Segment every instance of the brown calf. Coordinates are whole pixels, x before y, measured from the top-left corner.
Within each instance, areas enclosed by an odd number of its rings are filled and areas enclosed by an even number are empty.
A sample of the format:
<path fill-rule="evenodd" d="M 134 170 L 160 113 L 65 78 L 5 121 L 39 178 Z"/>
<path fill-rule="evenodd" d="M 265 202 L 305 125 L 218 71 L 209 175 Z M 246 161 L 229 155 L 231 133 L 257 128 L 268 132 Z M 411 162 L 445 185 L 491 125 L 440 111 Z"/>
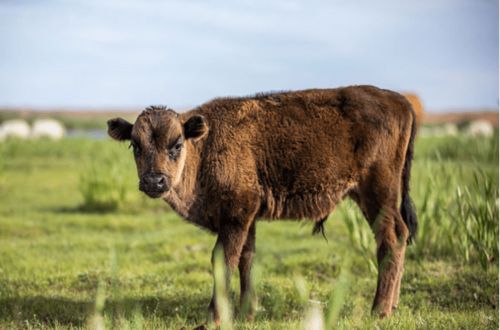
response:
<path fill-rule="evenodd" d="M 151 197 L 164 199 L 180 215 L 188 221 L 218 234 L 216 246 L 223 249 L 228 272 L 240 269 L 241 301 L 254 301 L 250 281 L 250 271 L 255 248 L 255 220 L 260 218 L 271 219 L 309 219 L 316 223 L 315 231 L 321 231 L 323 223 L 341 200 L 348 196 L 358 204 L 373 230 L 376 238 L 379 273 L 373 311 L 383 317 L 391 314 L 398 302 L 406 246 L 416 232 L 417 220 L 409 194 L 409 182 L 415 132 L 415 115 L 409 102 L 400 94 L 370 86 L 354 86 L 345 88 L 264 94 L 246 98 L 219 98 L 202 105 L 186 113 L 179 114 L 163 107 L 150 107 L 141 113 L 134 125 L 118 117 L 108 121 L 108 134 L 116 140 L 130 140 L 134 150 L 141 190 Z M 210 305 L 215 319 L 219 319 L 214 296 Z"/>

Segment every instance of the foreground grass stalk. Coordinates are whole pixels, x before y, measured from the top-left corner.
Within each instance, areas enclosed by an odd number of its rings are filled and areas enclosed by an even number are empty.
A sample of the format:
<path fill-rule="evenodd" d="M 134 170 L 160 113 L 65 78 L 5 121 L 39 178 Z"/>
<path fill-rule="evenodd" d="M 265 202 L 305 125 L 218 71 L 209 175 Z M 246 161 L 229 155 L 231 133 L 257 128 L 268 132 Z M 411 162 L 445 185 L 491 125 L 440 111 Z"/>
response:
<path fill-rule="evenodd" d="M 98 283 L 96 294 L 93 314 L 89 317 L 88 325 L 89 329 L 96 330 L 104 330 L 105 328 L 103 313 L 106 299 L 106 286 L 104 281 L 100 280 Z"/>
<path fill-rule="evenodd" d="M 329 301 L 326 313 L 325 320 L 325 329 L 335 329 L 339 320 L 341 310 L 345 303 L 347 294 L 348 293 L 351 281 L 350 266 L 351 268 L 351 260 L 347 259 L 343 264 L 340 275 L 337 279 L 332 291 Z"/>
<path fill-rule="evenodd" d="M 229 330 L 233 329 L 233 324 L 232 307 L 229 301 L 228 296 L 228 289 L 230 289 L 226 287 L 226 281 L 227 271 L 224 262 L 224 256 L 223 252 L 221 248 L 217 248 L 215 252 L 214 259 L 214 271 L 216 302 L 216 306 L 219 313 L 220 319 L 220 326 L 221 330 Z"/>

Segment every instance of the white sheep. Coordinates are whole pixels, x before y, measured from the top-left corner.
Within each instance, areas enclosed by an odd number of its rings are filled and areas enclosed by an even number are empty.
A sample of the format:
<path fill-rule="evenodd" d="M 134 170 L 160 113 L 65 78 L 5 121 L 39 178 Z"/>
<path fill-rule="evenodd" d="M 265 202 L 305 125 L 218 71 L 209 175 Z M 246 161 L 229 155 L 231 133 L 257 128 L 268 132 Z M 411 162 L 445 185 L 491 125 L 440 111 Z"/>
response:
<path fill-rule="evenodd" d="M 0 140 L 4 140 L 4 139 L 13 137 L 22 139 L 26 139 L 30 137 L 30 128 L 27 122 L 23 120 L 17 119 L 8 120 L 3 122 L 0 126 Z"/>
<path fill-rule="evenodd" d="M 59 121 L 52 119 L 37 119 L 33 124 L 31 135 L 34 138 L 41 138 L 45 137 L 56 140 L 62 138 L 65 134 L 65 129 L 63 125 Z"/>
<path fill-rule="evenodd" d="M 480 136 L 489 137 L 493 135 L 494 133 L 494 129 L 491 123 L 485 120 L 475 120 L 470 123 L 467 128 L 466 131 L 467 134 L 473 136 Z"/>

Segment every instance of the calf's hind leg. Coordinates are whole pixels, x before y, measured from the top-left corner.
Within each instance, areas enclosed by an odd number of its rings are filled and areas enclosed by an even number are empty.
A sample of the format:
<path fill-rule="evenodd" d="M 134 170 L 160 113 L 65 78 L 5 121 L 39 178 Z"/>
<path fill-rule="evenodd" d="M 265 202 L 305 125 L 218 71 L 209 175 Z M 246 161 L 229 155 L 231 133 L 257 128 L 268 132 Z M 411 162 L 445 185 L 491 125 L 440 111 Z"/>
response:
<path fill-rule="evenodd" d="M 381 228 L 376 228 L 377 253 L 378 269 L 378 276 L 377 289 L 372 308 L 373 313 L 377 314 L 381 317 L 389 316 L 392 312 L 393 308 L 398 304 L 399 298 L 399 290 L 403 269 L 408 231 L 400 215 L 396 213 L 398 210 L 387 210 L 388 215 L 381 216 L 382 220 L 386 223 L 380 224 Z"/>
<path fill-rule="evenodd" d="M 359 205 L 368 221 L 375 235 L 377 246 L 378 276 L 377 287 L 372 309 L 372 312 L 382 317 L 389 316 L 392 312 L 394 306 L 397 305 L 399 298 L 399 290 L 403 269 L 406 246 L 409 232 L 401 216 L 397 205 L 399 190 L 399 180 L 390 180 L 388 175 L 382 175 L 379 171 L 376 175 L 372 176 L 370 180 L 364 184 L 356 195 L 354 199 Z"/>

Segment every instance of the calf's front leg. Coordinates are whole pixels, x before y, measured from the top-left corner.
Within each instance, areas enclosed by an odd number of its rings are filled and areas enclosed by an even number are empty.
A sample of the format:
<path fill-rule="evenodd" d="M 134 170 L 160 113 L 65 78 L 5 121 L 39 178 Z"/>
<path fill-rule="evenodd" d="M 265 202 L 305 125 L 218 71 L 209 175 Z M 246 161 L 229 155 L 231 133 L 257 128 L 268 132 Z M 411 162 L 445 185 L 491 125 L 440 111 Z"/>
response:
<path fill-rule="evenodd" d="M 229 290 L 231 273 L 238 267 L 242 250 L 247 238 L 249 230 L 249 226 L 245 223 L 237 221 L 229 221 L 222 224 L 219 230 L 217 241 L 212 253 L 212 265 L 214 269 L 214 275 L 215 273 L 215 257 L 218 249 L 222 249 L 224 257 L 225 288 Z M 220 311 L 218 307 L 216 289 L 216 280 L 214 276 L 214 287 L 212 299 L 209 308 L 212 314 L 214 322 L 219 325 L 221 320 L 220 315 Z"/>
<path fill-rule="evenodd" d="M 239 268 L 240 284 L 240 310 L 242 314 L 247 313 L 247 320 L 253 320 L 256 308 L 256 299 L 252 284 L 251 273 L 252 264 L 255 251 L 255 221 L 250 227 L 240 258 L 238 268 Z"/>

